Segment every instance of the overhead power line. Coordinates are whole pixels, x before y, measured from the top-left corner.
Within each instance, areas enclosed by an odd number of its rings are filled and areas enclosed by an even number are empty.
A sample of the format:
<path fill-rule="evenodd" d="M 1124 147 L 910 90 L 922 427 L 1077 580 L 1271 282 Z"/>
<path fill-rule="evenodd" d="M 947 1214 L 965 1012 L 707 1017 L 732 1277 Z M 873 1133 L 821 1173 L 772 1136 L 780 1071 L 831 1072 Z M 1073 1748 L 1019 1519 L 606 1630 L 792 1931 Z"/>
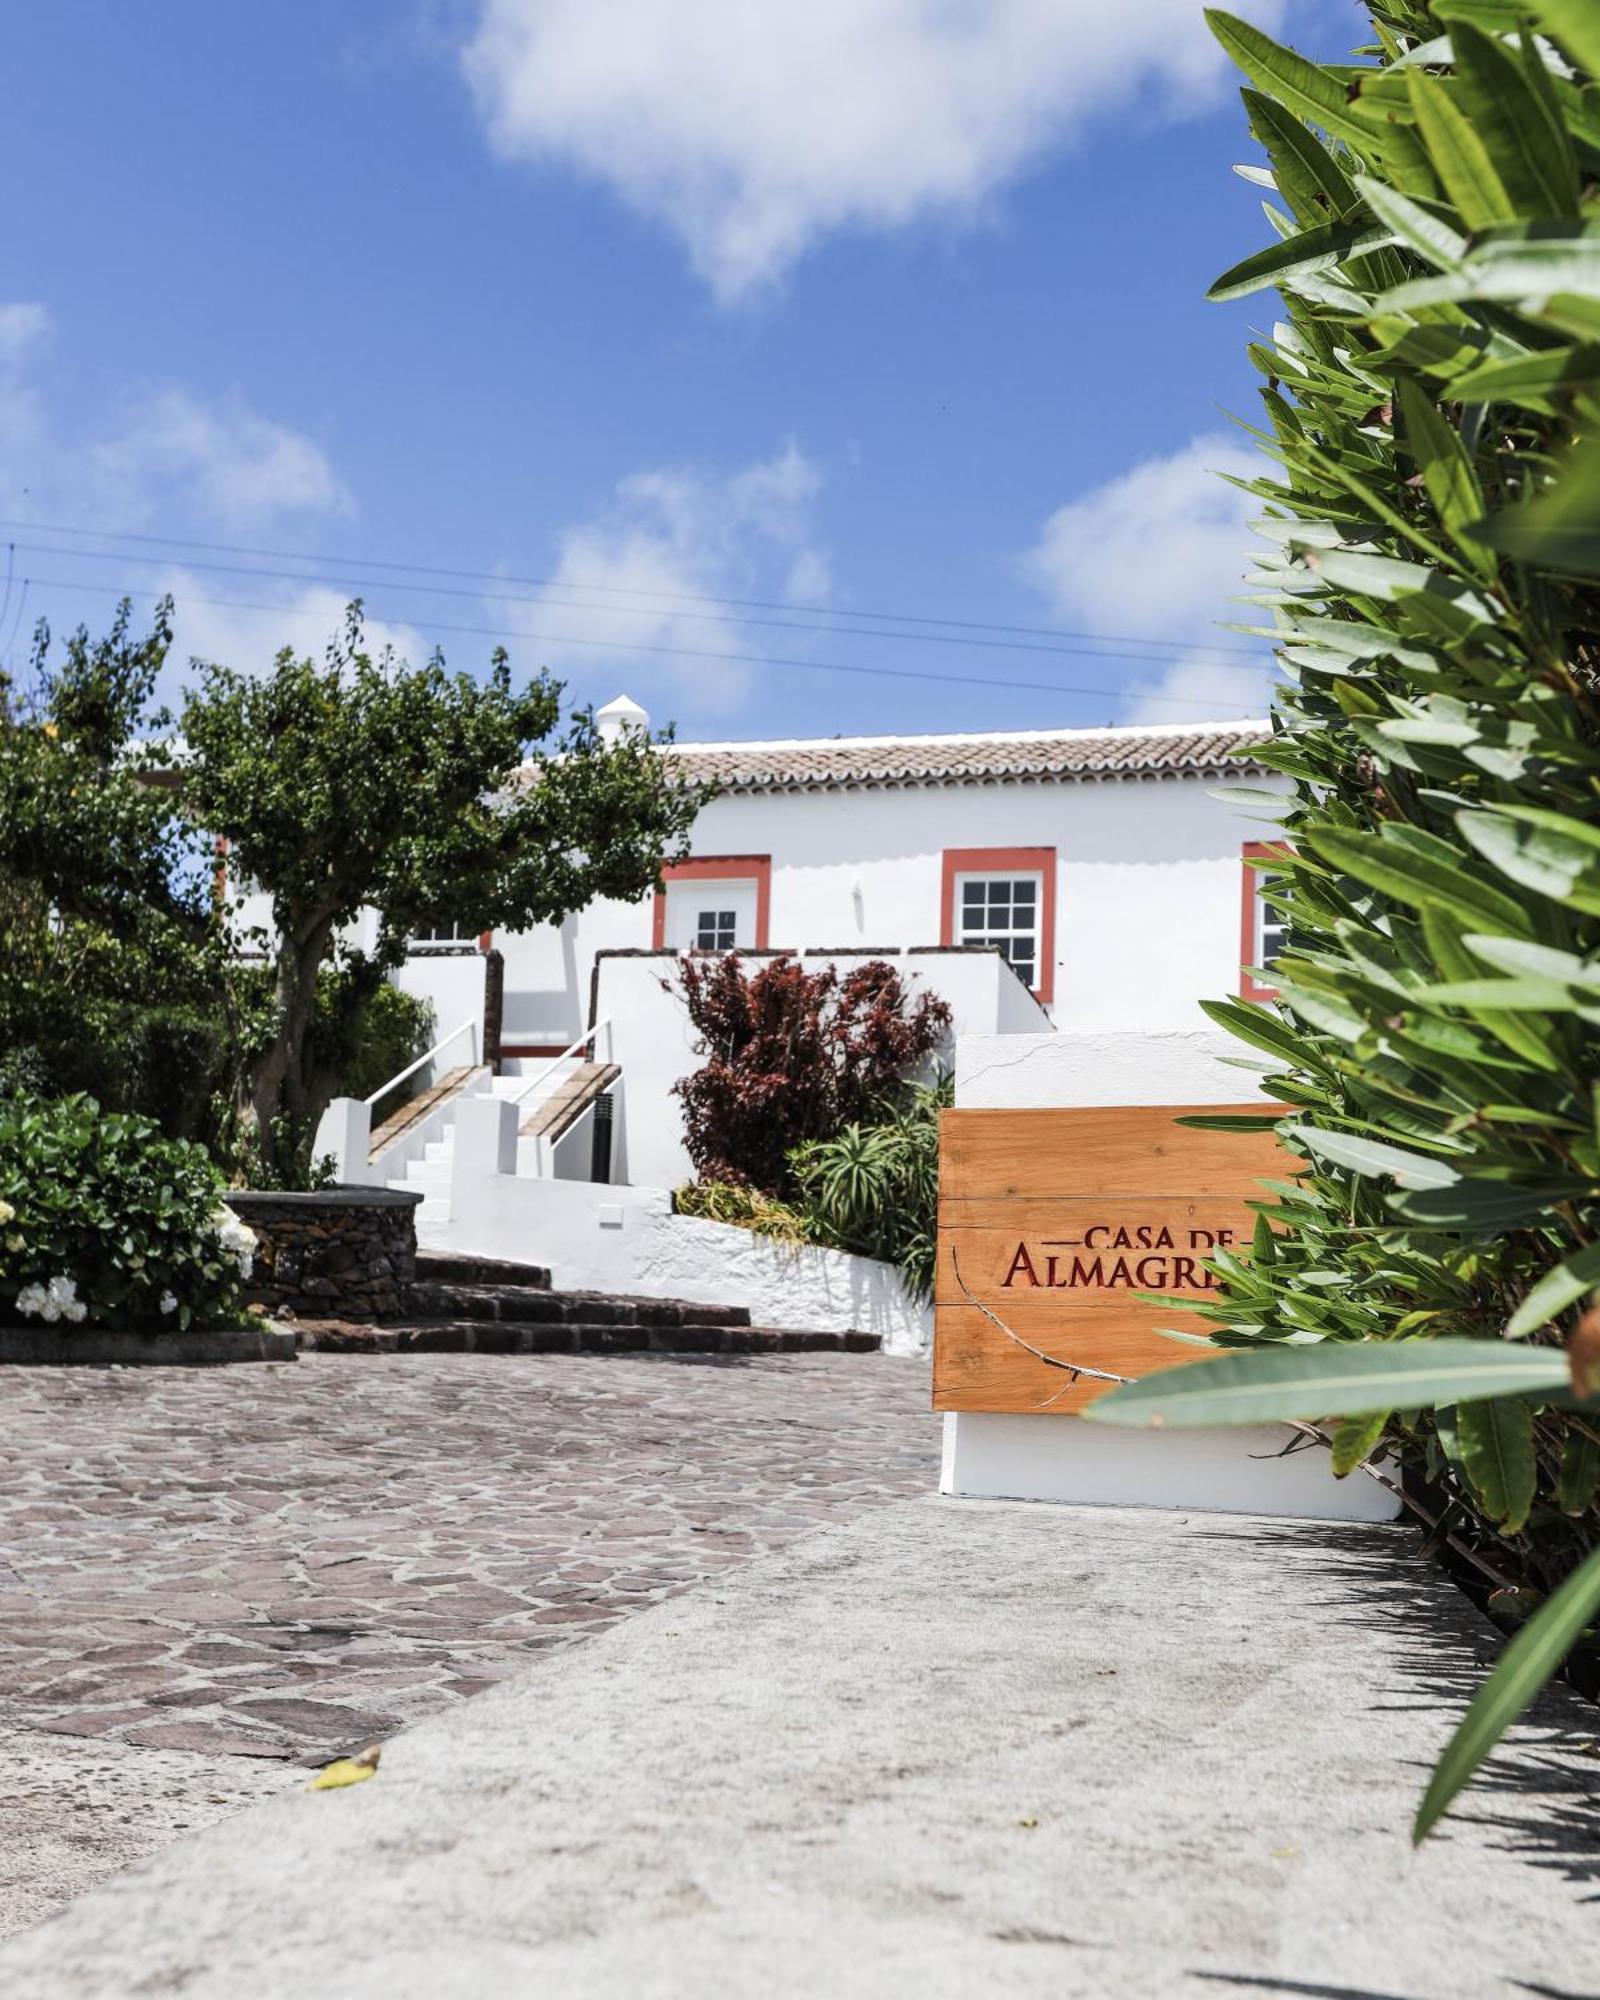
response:
<path fill-rule="evenodd" d="M 1009 679 L 990 676 L 937 674 L 918 670 L 817 661 L 792 657 L 670 646 L 656 643 L 619 645 L 615 640 L 526 629 L 438 623 L 429 620 L 430 630 L 447 635 L 511 639 L 558 646 L 582 646 L 673 657 L 703 662 L 791 668 L 795 670 L 1007 690 L 1122 699 L 1136 691 L 1140 699 L 1175 706 L 1204 706 L 1236 712 L 1235 704 L 1203 697 L 1167 696 L 1141 690 Z M 35 587 L 106 595 L 157 598 L 163 593 L 72 580 L 35 578 Z M 189 596 L 187 604 L 268 614 L 281 618 L 294 610 L 292 606 Z M 1166 659 L 1158 663 L 1167 667 L 1175 663 Z"/>
<path fill-rule="evenodd" d="M 1137 660 L 1159 657 L 1137 650 L 1110 651 L 1106 647 L 1017 640 L 972 638 L 946 633 L 902 633 L 814 620 L 764 618 L 741 615 L 588 604 L 581 599 L 546 594 L 538 596 L 462 587 L 316 575 L 300 571 L 183 558 L 184 570 L 291 582 L 354 591 L 375 589 L 480 602 L 554 607 L 618 617 L 685 620 L 741 628 L 761 628 L 959 647 L 1041 653 L 1055 656 Z M 133 563 L 148 567 L 170 565 L 176 559 L 114 551 L 77 549 L 49 543 L 8 543 L 8 551 L 111 563 Z M 1210 657 L 1210 648 L 1196 647 L 1173 657 L 1200 660 L 1217 671 L 1251 673 L 1260 669 Z M 1135 642 L 1108 642 L 1126 648 Z"/>
<path fill-rule="evenodd" d="M 731 597 L 705 592 L 687 592 L 478 571 L 367 557 L 356 558 L 41 522 L 0 517 L 0 530 L 69 535 L 106 543 L 129 542 L 152 548 L 198 550 L 209 555 L 239 555 L 270 562 L 289 562 L 452 579 L 458 582 L 520 586 L 527 589 L 580 591 L 604 597 L 632 597 L 670 602 L 708 604 L 739 611 L 772 611 L 790 614 L 782 623 L 792 623 L 794 613 L 808 609 L 780 601 Z M 1200 644 L 1150 635 L 1109 634 L 1071 629 L 956 619 L 911 612 L 889 612 L 852 607 L 844 616 L 877 624 L 917 625 L 970 634 L 999 633 L 1022 638 L 1077 642 L 1103 646 L 1130 645 L 1188 656 L 1197 652 L 1250 656 L 1253 649 L 1220 641 Z M 73 549 L 71 554 L 106 557 L 113 552 Z M 299 581 L 336 581 L 295 573 Z M 816 628 L 839 632 L 846 629 L 831 623 Z M 438 592 L 480 597 L 486 592 Z M 927 634 L 903 633 L 884 636 L 923 637 Z M 190 567 L 226 567 L 189 562 Z M 156 560 L 126 555 L 125 560 Z M 417 590 L 426 586 L 394 586 Z"/>

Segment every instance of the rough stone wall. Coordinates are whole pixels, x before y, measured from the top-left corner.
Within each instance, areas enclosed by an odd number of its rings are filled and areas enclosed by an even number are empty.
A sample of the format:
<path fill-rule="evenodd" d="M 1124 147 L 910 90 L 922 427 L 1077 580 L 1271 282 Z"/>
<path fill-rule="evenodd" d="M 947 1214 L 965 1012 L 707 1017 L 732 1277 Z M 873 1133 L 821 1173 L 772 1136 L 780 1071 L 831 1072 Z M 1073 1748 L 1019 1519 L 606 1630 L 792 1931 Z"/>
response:
<path fill-rule="evenodd" d="M 257 1236 L 258 1244 L 248 1298 L 272 1312 L 360 1320 L 399 1316 L 408 1309 L 416 1262 L 415 1210 L 418 1198 L 398 1191 L 335 1190 L 308 1194 L 238 1192 L 228 1196 L 229 1204 Z"/>

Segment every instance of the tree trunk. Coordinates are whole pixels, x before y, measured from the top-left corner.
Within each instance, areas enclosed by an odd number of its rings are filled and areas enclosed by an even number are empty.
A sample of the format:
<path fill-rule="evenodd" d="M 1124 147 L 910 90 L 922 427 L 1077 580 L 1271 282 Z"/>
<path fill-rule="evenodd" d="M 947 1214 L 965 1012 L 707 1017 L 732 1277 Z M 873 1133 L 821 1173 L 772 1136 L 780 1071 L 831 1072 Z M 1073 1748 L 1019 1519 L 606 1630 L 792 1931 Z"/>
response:
<path fill-rule="evenodd" d="M 295 927 L 280 937 L 274 989 L 274 1037 L 250 1079 L 249 1107 L 262 1160 L 276 1179 L 295 1166 L 295 1155 L 310 1143 L 309 1119 L 313 1109 L 306 1064 L 306 1045 L 315 1004 L 318 977 L 332 942 L 332 925 L 320 918 Z"/>

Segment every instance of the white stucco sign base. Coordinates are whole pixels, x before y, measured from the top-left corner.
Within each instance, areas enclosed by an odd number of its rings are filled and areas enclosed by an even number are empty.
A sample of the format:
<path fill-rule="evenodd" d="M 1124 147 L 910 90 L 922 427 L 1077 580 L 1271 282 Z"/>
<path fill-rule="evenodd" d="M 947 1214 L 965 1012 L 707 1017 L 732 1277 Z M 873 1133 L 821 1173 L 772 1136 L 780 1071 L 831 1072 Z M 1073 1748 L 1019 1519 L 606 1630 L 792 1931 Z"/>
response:
<path fill-rule="evenodd" d="M 1290 1435 L 1281 1427 L 1204 1431 L 1139 1432 L 1101 1427 L 1069 1415 L 1006 1415 L 964 1412 L 945 1414 L 941 1492 L 956 1496 L 1201 1509 L 1309 1519 L 1388 1520 L 1399 1506 L 1387 1489 L 1360 1473 L 1335 1481 L 1321 1451 L 1279 1456 Z M 1108 1105 L 1237 1103 L 1256 1089 L 1249 1067 L 1236 1066 L 1241 1045 L 1219 1034 L 1180 1032 L 982 1036 L 962 1037 L 957 1048 L 956 1102 L 963 1107 L 1008 1109 Z"/>

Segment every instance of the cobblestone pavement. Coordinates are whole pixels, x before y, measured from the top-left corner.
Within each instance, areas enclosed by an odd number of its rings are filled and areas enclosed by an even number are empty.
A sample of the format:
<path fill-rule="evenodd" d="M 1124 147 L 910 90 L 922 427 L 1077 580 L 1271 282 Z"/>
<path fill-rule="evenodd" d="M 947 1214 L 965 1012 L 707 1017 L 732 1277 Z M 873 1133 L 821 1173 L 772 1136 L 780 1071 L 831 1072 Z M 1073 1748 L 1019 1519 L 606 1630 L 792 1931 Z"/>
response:
<path fill-rule="evenodd" d="M 0 1483 L 0 1722 L 12 1746 L 0 1785 L 0 1926 L 30 1919 L 121 1861 L 324 1760 L 469 1696 L 558 1647 L 812 1529 L 935 1484 L 938 1446 L 923 1364 L 847 1354 L 758 1359 L 430 1356 L 374 1358 L 311 1354 L 294 1365 L 192 1370 L 0 1368 L 6 1468 Z M 82 1867 L 59 1852 L 31 1886 L 27 1858 L 61 1842 L 59 1819 L 70 1819 Z"/>

